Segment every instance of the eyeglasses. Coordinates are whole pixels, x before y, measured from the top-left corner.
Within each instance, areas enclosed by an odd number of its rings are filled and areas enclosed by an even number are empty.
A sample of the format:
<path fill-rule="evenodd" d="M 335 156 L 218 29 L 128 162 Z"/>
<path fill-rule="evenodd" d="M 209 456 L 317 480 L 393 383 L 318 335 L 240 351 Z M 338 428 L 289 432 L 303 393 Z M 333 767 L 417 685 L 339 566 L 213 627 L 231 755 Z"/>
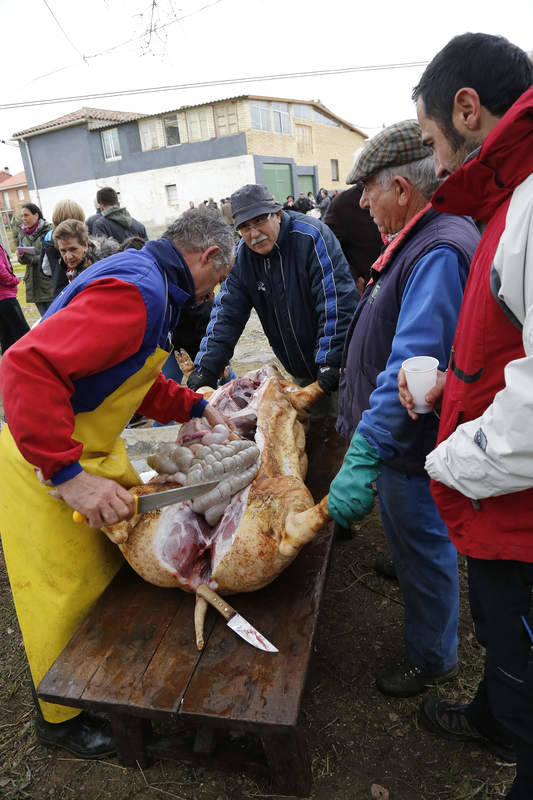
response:
<path fill-rule="evenodd" d="M 253 228 L 259 227 L 271 218 L 272 212 L 260 215 L 256 217 L 237 226 L 237 230 L 242 236 L 249 232 Z"/>

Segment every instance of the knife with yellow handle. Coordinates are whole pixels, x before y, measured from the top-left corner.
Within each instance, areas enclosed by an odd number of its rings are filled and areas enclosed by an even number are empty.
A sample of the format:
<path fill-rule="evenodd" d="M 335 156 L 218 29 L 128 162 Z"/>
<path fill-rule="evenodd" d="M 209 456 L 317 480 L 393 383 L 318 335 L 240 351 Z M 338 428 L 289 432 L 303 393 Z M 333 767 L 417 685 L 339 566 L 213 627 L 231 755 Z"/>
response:
<path fill-rule="evenodd" d="M 139 496 L 140 495 L 133 494 L 135 501 L 135 510 L 133 516 L 162 507 L 185 501 L 196 497 L 203 494 L 213 488 L 219 483 L 218 479 L 209 481 L 161 491 Z M 72 516 L 74 522 L 79 523 L 87 521 L 85 516 L 78 511 L 74 511 Z"/>

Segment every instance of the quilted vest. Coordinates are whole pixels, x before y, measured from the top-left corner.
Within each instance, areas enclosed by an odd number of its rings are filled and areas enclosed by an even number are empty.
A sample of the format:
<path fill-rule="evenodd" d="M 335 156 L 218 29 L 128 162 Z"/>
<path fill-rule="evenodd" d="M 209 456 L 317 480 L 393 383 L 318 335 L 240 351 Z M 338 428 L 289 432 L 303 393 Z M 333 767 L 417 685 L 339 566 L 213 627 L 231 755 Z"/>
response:
<path fill-rule="evenodd" d="M 418 221 L 381 271 L 372 270 L 373 283 L 368 285 L 356 309 L 346 337 L 341 368 L 337 430 L 344 438 L 351 439 L 364 411 L 370 407 L 370 396 L 376 387 L 378 375 L 384 370 L 391 351 L 405 287 L 414 265 L 431 250 L 442 245 L 453 247 L 469 263 L 473 255 L 476 239 L 471 235 L 475 225 L 470 219 L 436 212 L 431 208 Z M 410 474 L 425 475 L 424 466 L 426 454 L 435 447 L 439 422 L 434 414 L 425 414 L 416 423 L 409 419 L 405 431 L 405 438 L 410 445 L 404 454 L 385 463 L 392 468 Z"/>

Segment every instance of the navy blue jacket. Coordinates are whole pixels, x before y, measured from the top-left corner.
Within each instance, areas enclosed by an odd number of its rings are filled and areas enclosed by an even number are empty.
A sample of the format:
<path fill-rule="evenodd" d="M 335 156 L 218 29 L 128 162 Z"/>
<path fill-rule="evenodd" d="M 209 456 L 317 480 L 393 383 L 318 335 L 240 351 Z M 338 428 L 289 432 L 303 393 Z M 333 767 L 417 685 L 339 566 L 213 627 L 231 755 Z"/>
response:
<path fill-rule="evenodd" d="M 471 259 L 479 240 L 479 232 L 471 219 L 439 213 L 430 208 L 414 225 L 380 272 L 372 271 L 373 283 L 368 286 L 361 299 L 347 334 L 339 392 L 339 410 L 337 429 L 344 437 L 351 438 L 356 428 L 379 454 L 382 461 L 392 468 L 411 474 L 423 475 L 425 456 L 435 446 L 439 420 L 433 413 L 421 415 L 418 421 L 412 421 L 398 399 L 397 374 L 403 360 L 416 355 L 430 355 L 438 358 L 440 370 L 446 368 Z"/>
<path fill-rule="evenodd" d="M 268 257 L 255 253 L 241 240 L 238 245 L 235 264 L 217 296 L 208 327 L 195 361 L 196 365 L 219 376 L 231 358 L 236 344 L 248 320 L 252 307 L 256 310 L 272 350 L 288 372 L 297 378 L 315 380 L 319 366 L 340 366 L 345 334 L 357 303 L 358 295 L 340 244 L 328 227 L 319 221 L 297 212 L 283 211 L 278 239 Z"/>

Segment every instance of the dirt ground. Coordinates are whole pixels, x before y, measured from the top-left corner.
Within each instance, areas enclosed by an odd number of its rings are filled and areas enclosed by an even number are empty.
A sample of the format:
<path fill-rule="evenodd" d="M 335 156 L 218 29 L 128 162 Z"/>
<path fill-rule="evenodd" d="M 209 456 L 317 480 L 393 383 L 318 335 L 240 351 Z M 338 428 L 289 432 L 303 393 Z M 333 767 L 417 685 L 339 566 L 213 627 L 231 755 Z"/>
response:
<path fill-rule="evenodd" d="M 504 796 L 514 776 L 514 768 L 497 763 L 494 758 L 469 745 L 442 741 L 420 728 L 416 719 L 420 698 L 401 700 L 384 697 L 374 686 L 375 671 L 402 658 L 403 603 L 396 584 L 377 576 L 373 570 L 374 555 L 383 548 L 383 531 L 377 510 L 356 529 L 354 537 L 335 544 L 302 710 L 302 721 L 312 762 L 313 782 L 312 800 L 471 800 L 495 800 Z M 99 762 L 81 761 L 36 743 L 32 727 L 33 710 L 23 646 L 3 560 L 0 555 L 0 795 L 5 800 L 36 799 L 130 800 L 168 797 L 184 800 L 234 800 L 273 797 L 267 781 L 251 772 L 228 772 L 167 761 L 156 763 L 147 769 L 121 767 L 116 758 Z M 463 586 L 460 631 L 460 677 L 439 690 L 464 701 L 473 693 L 480 675 L 483 655 L 473 636 L 464 586 L 464 564 L 460 564 Z M 268 357 L 256 328 L 252 326 L 241 342 L 236 371 L 241 372 Z M 242 747 L 254 753 L 258 750 L 255 740 L 243 737 Z"/>

